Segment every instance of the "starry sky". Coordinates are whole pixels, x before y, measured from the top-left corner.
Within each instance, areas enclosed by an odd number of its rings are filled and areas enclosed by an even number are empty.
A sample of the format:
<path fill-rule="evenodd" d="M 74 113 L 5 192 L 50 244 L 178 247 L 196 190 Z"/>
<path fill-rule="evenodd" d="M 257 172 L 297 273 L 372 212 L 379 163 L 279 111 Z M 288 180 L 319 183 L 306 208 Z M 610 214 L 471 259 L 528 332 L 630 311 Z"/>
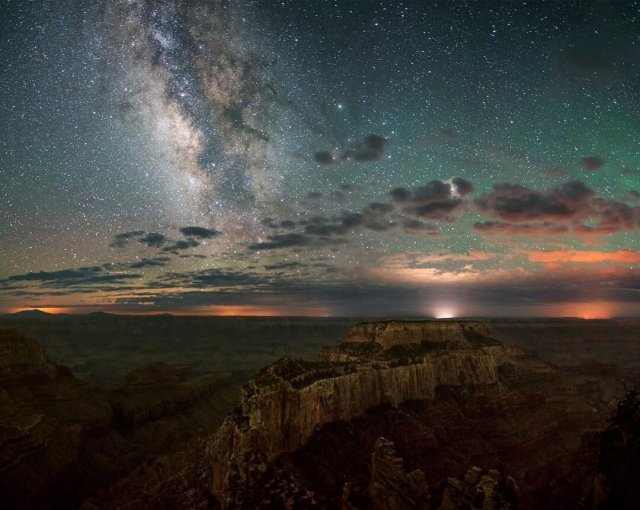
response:
<path fill-rule="evenodd" d="M 106 0 L 102 1 L 1 0 L 0 15 L 0 312 L 36 307 L 53 312 L 177 313 L 234 315 L 453 316 L 561 316 L 600 317 L 640 315 L 640 2 L 629 0 L 506 1 L 240 0 Z"/>

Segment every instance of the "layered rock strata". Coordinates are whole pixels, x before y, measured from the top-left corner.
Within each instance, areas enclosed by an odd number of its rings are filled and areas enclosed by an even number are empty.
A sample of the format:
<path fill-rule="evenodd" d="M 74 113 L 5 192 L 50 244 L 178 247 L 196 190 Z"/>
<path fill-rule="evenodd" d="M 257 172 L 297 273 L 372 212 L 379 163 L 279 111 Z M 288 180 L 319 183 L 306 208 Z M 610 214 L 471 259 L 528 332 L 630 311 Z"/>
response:
<path fill-rule="evenodd" d="M 285 357 L 259 373 L 244 389 L 240 406 L 226 419 L 213 442 L 213 471 L 212 490 L 223 506 L 234 507 L 235 501 L 231 488 L 241 490 L 241 480 L 246 478 L 246 457 L 259 454 L 269 459 L 301 447 L 310 436 L 324 424 L 351 419 L 376 406 L 385 405 L 395 406 L 410 400 L 433 400 L 439 387 L 493 385 L 498 382 L 498 370 L 507 357 L 501 345 L 487 336 L 487 330 L 481 323 L 429 322 L 402 323 L 392 322 L 380 324 L 365 324 L 357 326 L 348 336 L 348 342 L 339 349 L 328 349 L 321 356 L 325 361 L 311 362 Z"/>
<path fill-rule="evenodd" d="M 403 466 L 403 460 L 397 454 L 393 443 L 380 436 L 376 442 L 371 462 L 372 468 L 371 480 L 369 485 L 370 505 L 370 510 L 386 510 L 391 508 L 399 510 L 430 510 L 430 504 L 429 488 L 424 473 L 418 469 L 408 473 Z"/>

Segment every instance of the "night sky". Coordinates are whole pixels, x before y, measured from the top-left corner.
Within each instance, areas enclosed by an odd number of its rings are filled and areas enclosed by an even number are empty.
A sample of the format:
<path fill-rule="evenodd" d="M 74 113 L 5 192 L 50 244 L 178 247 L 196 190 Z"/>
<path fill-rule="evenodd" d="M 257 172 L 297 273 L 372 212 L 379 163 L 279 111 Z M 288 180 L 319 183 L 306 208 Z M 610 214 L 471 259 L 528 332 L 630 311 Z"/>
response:
<path fill-rule="evenodd" d="M 640 315 L 640 1 L 305 1 L 50 1 L 2 0 L 0 7 L 0 312 L 36 307 L 55 312 L 190 313 L 254 315 L 551 316 L 602 317 Z"/>

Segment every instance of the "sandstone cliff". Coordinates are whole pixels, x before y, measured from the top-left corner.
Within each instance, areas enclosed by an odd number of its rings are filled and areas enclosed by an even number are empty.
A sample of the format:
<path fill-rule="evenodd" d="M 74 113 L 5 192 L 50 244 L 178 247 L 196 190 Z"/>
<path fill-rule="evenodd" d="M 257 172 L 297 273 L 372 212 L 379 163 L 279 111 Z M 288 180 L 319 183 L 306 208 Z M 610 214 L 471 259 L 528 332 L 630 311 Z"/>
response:
<path fill-rule="evenodd" d="M 386 510 L 390 509 L 403 510 L 429 510 L 430 506 L 429 488 L 424 474 L 420 469 L 407 473 L 403 466 L 403 459 L 398 457 L 393 443 L 381 437 L 377 439 L 372 457 L 372 472 L 369 486 L 370 510 Z"/>
<path fill-rule="evenodd" d="M 285 357 L 260 372 L 244 387 L 241 402 L 211 440 L 211 492 L 223 508 L 295 507 L 303 496 L 308 507 L 334 508 L 340 503 L 344 509 L 399 508 L 431 504 L 433 508 L 449 509 L 468 508 L 502 509 L 513 508 L 516 488 L 521 487 L 520 506 L 527 509 L 546 507 L 571 508 L 590 470 L 595 466 L 596 450 L 583 436 L 597 430 L 607 412 L 610 391 L 620 386 L 618 371 L 608 366 L 573 366 L 561 372 L 512 341 L 507 348 L 493 337 L 491 326 L 481 321 L 391 321 L 359 324 L 349 332 L 345 343 L 323 349 L 318 362 Z M 397 446 L 378 440 L 380 436 L 389 438 Z M 493 469 L 504 465 L 504 475 Z M 406 472 L 400 456 L 407 462 Z"/>
<path fill-rule="evenodd" d="M 108 509 L 308 508 L 363 510 L 379 505 L 390 509 L 428 502 L 434 510 L 510 508 L 517 485 L 519 510 L 574 509 L 597 465 L 597 433 L 605 423 L 613 395 L 619 395 L 627 373 L 637 377 L 636 345 L 614 335 L 591 351 L 592 342 L 561 343 L 572 323 L 557 320 L 563 329 L 552 341 L 546 341 L 543 326 L 534 331 L 557 360 L 565 350 L 579 362 L 566 366 L 551 365 L 528 350 L 501 329 L 504 346 L 496 340 L 496 321 L 392 321 L 356 326 L 343 344 L 322 350 L 319 362 L 286 357 L 259 372 L 244 388 L 242 400 L 214 436 L 206 438 L 225 407 L 216 400 L 230 387 L 216 388 L 216 378 L 193 377 L 185 359 L 179 367 L 156 364 L 133 371 L 117 389 L 102 391 L 74 378 L 69 371 L 50 362 L 38 344 L 13 333 L 0 332 L 0 351 L 11 354 L 0 370 L 0 506 L 10 508 L 73 508 L 87 495 L 96 494 L 84 503 L 85 510 Z M 603 345 L 619 354 L 600 359 Z M 616 441 L 611 460 L 615 468 L 619 450 Z M 623 371 L 617 358 L 632 361 Z"/>
<path fill-rule="evenodd" d="M 376 406 L 385 405 L 395 406 L 410 400 L 433 400 L 438 387 L 492 385 L 498 382 L 498 368 L 505 358 L 501 345 L 484 335 L 487 329 L 478 322 L 460 324 L 451 322 L 439 323 L 428 322 L 392 323 L 358 325 L 349 336 L 349 342 L 342 349 L 348 351 L 349 361 L 330 361 L 310 362 L 286 357 L 262 371 L 244 388 L 241 403 L 225 421 L 213 440 L 213 469 L 212 491 L 224 505 L 234 506 L 230 488 L 243 485 L 237 481 L 245 478 L 246 455 L 259 454 L 271 459 L 280 454 L 296 450 L 318 429 L 324 424 L 353 418 Z M 340 357 L 336 350 L 330 350 L 324 359 Z M 349 348 L 353 344 L 367 346 L 359 352 Z"/>
<path fill-rule="evenodd" d="M 490 340 L 489 326 L 486 322 L 478 321 L 461 321 L 393 321 L 362 323 L 351 329 L 347 336 L 347 343 L 377 343 L 385 350 L 398 345 L 423 344 L 430 344 L 442 348 L 468 348 Z"/>

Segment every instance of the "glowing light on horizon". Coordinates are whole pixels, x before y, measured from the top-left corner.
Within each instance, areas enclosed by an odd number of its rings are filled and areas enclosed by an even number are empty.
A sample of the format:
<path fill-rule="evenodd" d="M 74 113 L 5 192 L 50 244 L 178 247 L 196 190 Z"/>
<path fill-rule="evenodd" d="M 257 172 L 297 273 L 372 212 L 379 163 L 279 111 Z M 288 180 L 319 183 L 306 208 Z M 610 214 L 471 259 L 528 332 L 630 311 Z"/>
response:
<path fill-rule="evenodd" d="M 576 317 L 584 319 L 608 319 L 613 317 L 616 315 L 617 309 L 615 303 L 603 301 L 597 301 L 591 302 L 568 303 L 557 306 L 552 315 L 558 317 Z"/>
<path fill-rule="evenodd" d="M 450 305 L 446 305 L 437 305 L 436 307 L 432 308 L 434 317 L 437 319 L 448 319 L 457 317 L 458 313 L 457 309 Z"/>
<path fill-rule="evenodd" d="M 72 308 L 60 307 L 18 307 L 14 308 L 10 308 L 8 313 L 15 313 L 29 311 L 33 310 L 35 311 L 39 311 L 50 314 L 57 314 L 70 313 L 74 310 Z"/>
<path fill-rule="evenodd" d="M 267 317 L 290 316 L 323 317 L 327 317 L 331 315 L 330 309 L 321 307 L 315 308 L 294 309 L 284 308 L 273 308 L 251 305 L 218 305 L 191 311 L 187 314 L 198 315 L 227 316 L 263 316 Z"/>

